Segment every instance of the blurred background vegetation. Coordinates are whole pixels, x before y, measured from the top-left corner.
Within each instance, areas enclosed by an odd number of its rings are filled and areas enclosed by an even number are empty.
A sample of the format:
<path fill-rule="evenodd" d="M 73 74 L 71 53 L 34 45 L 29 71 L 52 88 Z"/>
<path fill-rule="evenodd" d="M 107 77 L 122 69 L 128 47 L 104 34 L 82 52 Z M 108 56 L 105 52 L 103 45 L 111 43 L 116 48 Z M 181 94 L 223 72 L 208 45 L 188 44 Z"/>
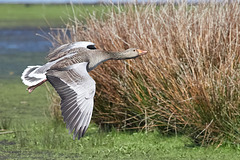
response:
<path fill-rule="evenodd" d="M 85 20 L 88 15 L 89 17 L 89 13 L 93 14 L 93 12 L 97 14 L 100 12 L 104 12 L 104 10 L 108 7 L 104 5 L 80 5 L 76 4 L 76 5 L 53 4 L 1 4 L 0 7 L 0 22 L 1 20 L 0 28 L 8 28 L 6 29 L 13 28 L 43 28 L 58 27 L 62 27 L 64 28 L 66 23 L 68 23 L 74 15 L 78 16 L 78 19 Z"/>

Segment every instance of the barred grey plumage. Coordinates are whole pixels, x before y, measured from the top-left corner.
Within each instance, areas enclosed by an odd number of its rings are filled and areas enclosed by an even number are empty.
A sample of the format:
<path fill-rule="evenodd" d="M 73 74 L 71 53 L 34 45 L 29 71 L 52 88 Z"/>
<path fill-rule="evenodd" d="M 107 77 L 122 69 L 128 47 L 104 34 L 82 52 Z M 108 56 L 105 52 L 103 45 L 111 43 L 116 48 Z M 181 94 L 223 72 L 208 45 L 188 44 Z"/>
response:
<path fill-rule="evenodd" d="M 132 48 L 121 52 L 110 52 L 99 50 L 95 48 L 94 43 L 90 42 L 75 42 L 77 43 L 67 44 L 63 45 L 57 48 L 51 53 L 47 56 L 49 62 L 42 66 L 30 66 L 23 72 L 22 77 L 23 83 L 29 86 L 28 90 L 30 93 L 37 87 L 48 80 L 55 89 L 59 95 L 61 99 L 61 109 L 63 117 L 70 134 L 74 131 L 73 135 L 73 139 L 82 137 L 86 131 L 89 125 L 91 119 L 93 108 L 94 103 L 95 87 L 95 82 L 88 73 L 90 71 L 96 67 L 101 63 L 108 60 L 115 59 L 128 59 L 135 58 L 146 53 L 147 52 L 141 50 Z"/>

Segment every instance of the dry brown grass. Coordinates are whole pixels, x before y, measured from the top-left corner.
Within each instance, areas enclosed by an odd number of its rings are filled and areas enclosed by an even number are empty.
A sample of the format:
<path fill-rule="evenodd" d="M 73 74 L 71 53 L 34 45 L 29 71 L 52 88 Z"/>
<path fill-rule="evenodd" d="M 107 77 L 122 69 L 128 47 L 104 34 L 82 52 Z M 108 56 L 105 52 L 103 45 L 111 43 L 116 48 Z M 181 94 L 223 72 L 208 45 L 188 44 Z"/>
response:
<path fill-rule="evenodd" d="M 117 51 L 126 49 L 130 47 L 136 47 L 150 51 L 147 55 L 136 60 L 118 61 L 111 61 L 104 63 L 90 73 L 97 82 L 97 91 L 95 99 L 95 107 L 93 117 L 93 121 L 98 124 L 114 126 L 120 129 L 138 129 L 151 130 L 157 127 L 163 131 L 171 132 L 181 132 L 188 133 L 198 141 L 204 143 L 222 142 L 222 140 L 227 139 L 236 143 L 240 143 L 240 100 L 239 96 L 240 86 L 240 9 L 238 3 L 227 4 L 205 3 L 194 6 L 190 6 L 184 3 L 177 5 L 169 4 L 161 6 L 153 5 L 135 6 L 137 5 L 114 6 L 101 18 L 96 18 L 96 15 L 91 15 L 86 24 L 82 23 L 75 18 L 70 25 L 66 25 L 66 29 L 62 29 L 56 37 L 54 44 L 60 44 L 71 41 L 76 41 L 85 40 L 94 42 L 98 48 L 109 50 Z M 66 30 L 70 30 L 71 34 L 70 38 L 63 34 Z"/>

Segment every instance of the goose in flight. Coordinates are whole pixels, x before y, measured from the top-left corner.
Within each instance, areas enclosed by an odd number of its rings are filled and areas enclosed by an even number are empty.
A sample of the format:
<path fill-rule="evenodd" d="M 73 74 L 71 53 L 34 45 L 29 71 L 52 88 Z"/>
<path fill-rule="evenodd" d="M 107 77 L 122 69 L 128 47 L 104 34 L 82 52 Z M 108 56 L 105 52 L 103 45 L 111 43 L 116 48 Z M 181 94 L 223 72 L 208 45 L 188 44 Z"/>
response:
<path fill-rule="evenodd" d="M 53 86 L 59 95 L 61 99 L 61 109 L 63 118 L 67 128 L 71 134 L 74 130 L 73 139 L 82 137 L 86 131 L 89 125 L 91 119 L 93 108 L 94 102 L 95 88 L 95 82 L 88 73 L 104 61 L 111 60 L 131 59 L 145 54 L 148 52 L 135 48 L 131 48 L 121 52 L 111 52 L 100 50 L 95 47 L 94 43 L 90 42 L 81 41 L 76 43 L 65 44 L 57 48 L 47 56 L 48 61 L 49 62 L 41 66 L 40 65 L 34 66 L 28 66 L 23 72 L 21 78 L 23 83 L 28 86 L 27 90 L 30 93 L 37 87 L 47 81 Z"/>

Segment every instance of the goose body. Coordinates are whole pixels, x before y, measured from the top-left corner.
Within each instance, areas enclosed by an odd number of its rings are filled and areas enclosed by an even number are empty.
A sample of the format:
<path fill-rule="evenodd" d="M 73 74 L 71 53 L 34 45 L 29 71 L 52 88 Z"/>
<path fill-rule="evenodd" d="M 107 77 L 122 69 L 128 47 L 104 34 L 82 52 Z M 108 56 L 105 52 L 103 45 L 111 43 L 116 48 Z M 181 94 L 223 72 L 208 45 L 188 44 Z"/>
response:
<path fill-rule="evenodd" d="M 61 99 L 61 109 L 64 121 L 71 134 L 74 130 L 73 139 L 82 137 L 86 131 L 89 125 L 91 118 L 93 109 L 95 90 L 95 82 L 88 73 L 100 64 L 105 61 L 110 60 L 128 59 L 135 58 L 146 53 L 147 52 L 141 50 L 132 48 L 121 52 L 109 52 L 100 50 L 95 48 L 94 43 L 82 41 L 63 45 L 57 48 L 46 57 L 50 61 L 41 67 L 40 65 L 34 66 L 28 66 L 24 71 L 21 78 L 24 84 L 28 86 L 29 94 L 37 87 L 47 81 L 53 86 L 59 95 Z"/>

